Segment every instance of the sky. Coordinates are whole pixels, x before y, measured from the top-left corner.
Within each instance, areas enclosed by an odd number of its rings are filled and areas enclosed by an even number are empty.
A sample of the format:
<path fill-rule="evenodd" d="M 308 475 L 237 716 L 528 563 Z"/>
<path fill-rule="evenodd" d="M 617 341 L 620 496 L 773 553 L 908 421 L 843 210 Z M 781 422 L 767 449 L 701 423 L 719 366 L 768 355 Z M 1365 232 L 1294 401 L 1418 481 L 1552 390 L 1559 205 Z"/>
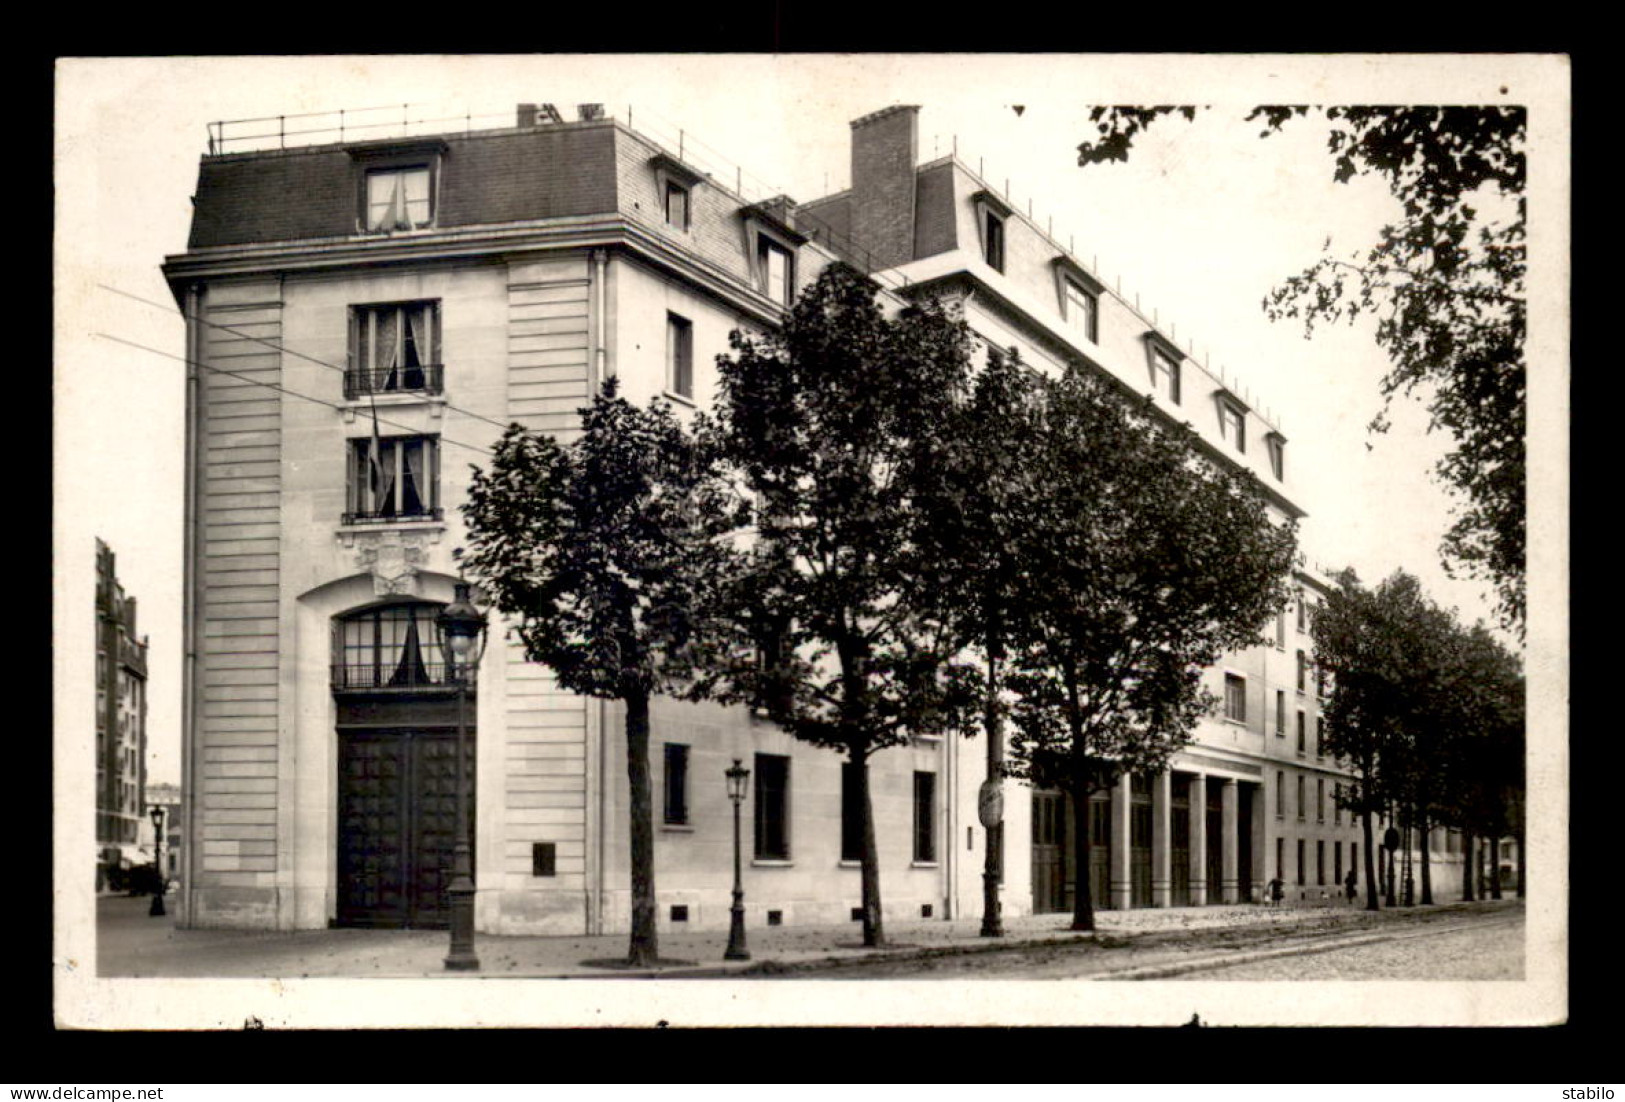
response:
<path fill-rule="evenodd" d="M 1428 473 L 1445 449 L 1416 400 L 1396 402 L 1389 434 L 1372 437 L 1365 427 L 1382 406 L 1378 385 L 1387 368 L 1364 323 L 1305 336 L 1299 323 L 1267 321 L 1260 304 L 1270 288 L 1314 262 L 1327 240 L 1342 255 L 1365 245 L 1396 208 L 1381 182 L 1333 183 L 1322 131 L 1309 122 L 1262 142 L 1243 117 L 1255 103 L 1526 103 L 1556 110 L 1531 110 L 1532 163 L 1531 508 L 1549 522 L 1532 524 L 1530 661 L 1566 666 L 1565 625 L 1541 610 L 1566 599 L 1566 242 L 1568 69 L 1558 60 L 1537 57 L 994 55 L 513 56 L 62 59 L 57 70 L 54 427 L 57 730 L 92 721 L 91 643 L 95 535 L 114 548 L 121 583 L 139 602 L 139 630 L 149 637 L 149 777 L 179 782 L 184 330 L 159 265 L 185 249 L 198 166 L 211 122 L 410 104 L 412 115 L 475 117 L 475 128 L 510 125 L 516 103 L 555 103 L 568 119 L 580 103 L 596 103 L 654 137 L 673 143 L 726 179 L 737 164 L 750 197 L 782 192 L 802 201 L 848 186 L 848 121 L 894 103 L 919 104 L 920 161 L 953 151 L 997 184 L 1106 280 L 1271 410 L 1285 435 L 1301 503 L 1310 511 L 1300 539 L 1308 558 L 1333 570 L 1350 564 L 1370 583 L 1403 567 L 1467 621 L 1493 618 L 1486 585 L 1446 578 L 1436 548 L 1449 523 L 1450 499 Z M 1194 124 L 1170 118 L 1139 138 L 1127 164 L 1078 167 L 1076 145 L 1094 135 L 1086 113 L 1092 104 L 1211 104 Z"/>

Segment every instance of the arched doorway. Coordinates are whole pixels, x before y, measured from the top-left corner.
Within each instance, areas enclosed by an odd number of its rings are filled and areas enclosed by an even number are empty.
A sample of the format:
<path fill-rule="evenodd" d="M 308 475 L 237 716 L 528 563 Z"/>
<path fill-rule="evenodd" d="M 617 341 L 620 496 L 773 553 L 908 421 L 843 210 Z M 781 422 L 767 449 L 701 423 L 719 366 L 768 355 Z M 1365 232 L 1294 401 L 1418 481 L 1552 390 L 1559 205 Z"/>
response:
<path fill-rule="evenodd" d="M 336 923 L 343 926 L 443 928 L 449 920 L 444 891 L 450 880 L 456 820 L 458 699 L 454 685 L 447 679 L 436 620 L 441 604 L 414 601 L 375 605 L 340 616 L 333 621 L 332 689 L 335 700 L 338 775 L 337 800 Z M 469 822 L 474 822 L 474 707 L 465 708 Z"/>

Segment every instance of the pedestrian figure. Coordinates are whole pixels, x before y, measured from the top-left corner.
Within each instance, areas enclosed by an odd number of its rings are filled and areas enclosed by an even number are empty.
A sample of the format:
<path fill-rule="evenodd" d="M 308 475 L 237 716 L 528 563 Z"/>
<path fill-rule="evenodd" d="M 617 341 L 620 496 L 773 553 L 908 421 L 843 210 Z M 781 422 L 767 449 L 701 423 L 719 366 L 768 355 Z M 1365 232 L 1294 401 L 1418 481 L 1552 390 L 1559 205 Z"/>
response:
<path fill-rule="evenodd" d="M 1351 904 L 1356 900 L 1356 891 L 1357 879 L 1355 871 L 1351 868 L 1345 878 L 1345 891 L 1347 899 Z"/>
<path fill-rule="evenodd" d="M 1270 880 L 1267 886 L 1267 893 L 1269 901 L 1272 906 L 1277 905 L 1281 902 L 1284 897 L 1284 882 L 1278 877 Z"/>

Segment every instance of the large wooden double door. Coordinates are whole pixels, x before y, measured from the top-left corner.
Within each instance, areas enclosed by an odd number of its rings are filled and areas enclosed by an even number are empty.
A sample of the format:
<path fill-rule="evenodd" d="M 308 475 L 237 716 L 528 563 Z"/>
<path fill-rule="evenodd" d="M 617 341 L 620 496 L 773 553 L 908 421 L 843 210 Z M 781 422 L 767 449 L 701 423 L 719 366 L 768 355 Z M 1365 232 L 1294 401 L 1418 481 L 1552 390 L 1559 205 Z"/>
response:
<path fill-rule="evenodd" d="M 395 729 L 339 731 L 337 923 L 346 926 L 444 928 L 449 922 L 445 893 L 451 878 L 456 826 L 456 732 L 448 729 Z M 474 805 L 473 731 L 467 735 L 468 803 L 471 843 Z"/>

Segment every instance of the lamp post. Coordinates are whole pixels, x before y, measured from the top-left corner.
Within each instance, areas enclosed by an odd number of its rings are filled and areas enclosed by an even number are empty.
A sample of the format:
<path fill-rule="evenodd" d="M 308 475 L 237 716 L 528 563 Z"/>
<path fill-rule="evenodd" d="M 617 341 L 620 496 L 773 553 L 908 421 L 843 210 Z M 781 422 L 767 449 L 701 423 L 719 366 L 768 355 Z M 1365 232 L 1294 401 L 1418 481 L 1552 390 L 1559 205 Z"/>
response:
<path fill-rule="evenodd" d="M 728 946 L 724 955 L 725 960 L 751 960 L 746 944 L 744 918 L 741 856 L 741 806 L 745 798 L 750 770 L 743 767 L 739 759 L 735 759 L 731 768 L 725 771 L 729 797 L 733 805 L 733 833 L 734 877 Z"/>
<path fill-rule="evenodd" d="M 155 844 L 154 857 L 155 878 L 152 901 L 149 910 L 149 916 L 165 916 L 166 912 L 163 900 L 165 881 L 162 863 L 163 827 L 165 812 L 162 805 L 154 804 L 149 810 L 149 816 L 153 824 Z"/>
<path fill-rule="evenodd" d="M 469 583 L 456 581 L 453 602 L 444 608 L 437 619 L 449 677 L 454 681 L 457 691 L 456 778 L 456 825 L 452 880 L 447 890 L 450 909 L 450 951 L 443 964 L 450 971 L 474 971 L 481 967 L 474 945 L 474 904 L 475 884 L 472 871 L 468 813 L 468 771 L 466 767 L 466 739 L 465 704 L 469 683 L 484 651 L 486 618 L 472 603 Z"/>

